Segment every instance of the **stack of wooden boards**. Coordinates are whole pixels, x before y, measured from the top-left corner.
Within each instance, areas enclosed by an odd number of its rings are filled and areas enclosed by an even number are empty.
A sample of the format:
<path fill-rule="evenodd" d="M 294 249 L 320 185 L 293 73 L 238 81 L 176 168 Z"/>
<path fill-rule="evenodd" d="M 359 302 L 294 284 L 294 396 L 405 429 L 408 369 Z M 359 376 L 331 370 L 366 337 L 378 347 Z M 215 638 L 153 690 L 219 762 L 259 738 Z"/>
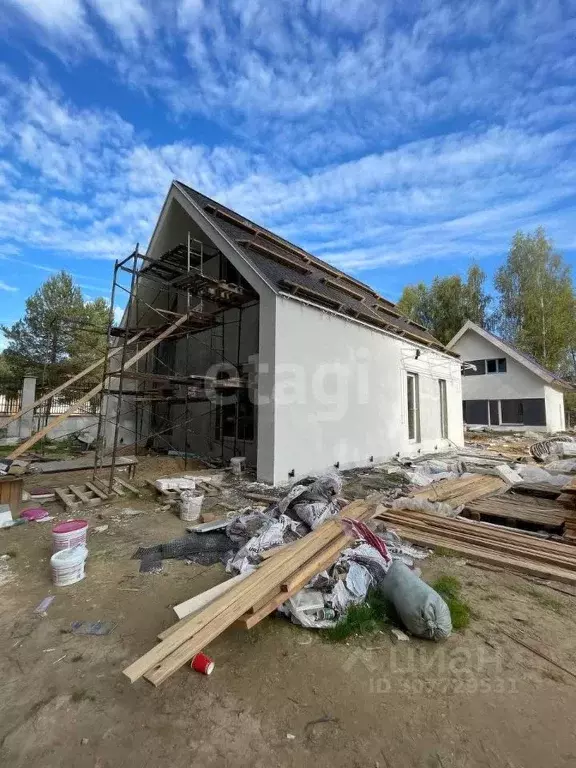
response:
<path fill-rule="evenodd" d="M 576 543 L 576 476 L 562 488 L 562 493 L 557 500 L 570 510 L 570 514 L 565 521 L 565 529 L 564 538 L 568 541 Z"/>
<path fill-rule="evenodd" d="M 375 515 L 379 506 L 380 498 L 375 498 L 368 501 L 355 501 L 344 508 L 339 516 L 321 525 L 315 530 L 293 544 L 282 548 L 273 556 L 265 560 L 258 569 L 242 580 L 237 580 L 234 585 L 198 612 L 184 618 L 173 627 L 161 634 L 161 641 L 124 670 L 124 674 L 133 682 L 142 676 L 156 686 L 161 683 L 181 666 L 190 660 L 231 625 L 239 620 L 244 627 L 249 628 L 273 611 L 308 583 L 310 579 L 334 563 L 343 549 L 351 544 L 352 539 L 343 533 L 338 517 L 347 516 L 365 522 Z"/>
<path fill-rule="evenodd" d="M 524 482 L 510 487 L 499 476 L 472 474 L 465 477 L 441 480 L 411 494 L 412 498 L 423 499 L 430 502 L 441 502 L 455 508 L 464 506 L 462 514 L 475 520 L 506 521 L 513 526 L 520 522 L 536 529 L 560 534 L 564 533 L 568 542 L 576 539 L 576 477 L 563 487 L 542 483 L 532 483 Z"/>
<path fill-rule="evenodd" d="M 576 585 L 576 549 L 573 545 L 544 539 L 537 536 L 485 522 L 476 522 L 459 518 L 448 518 L 429 513 L 404 510 L 394 510 L 381 508 L 377 517 L 404 539 L 425 547 L 446 549 L 468 559 L 486 563 L 535 577 Z"/>
<path fill-rule="evenodd" d="M 453 479 L 444 479 L 429 485 L 422 489 L 411 494 L 412 498 L 424 499 L 430 502 L 439 502 L 446 503 L 455 508 L 487 495 L 503 491 L 509 486 L 499 477 L 491 475 L 471 474 L 466 477 L 461 477 Z"/>

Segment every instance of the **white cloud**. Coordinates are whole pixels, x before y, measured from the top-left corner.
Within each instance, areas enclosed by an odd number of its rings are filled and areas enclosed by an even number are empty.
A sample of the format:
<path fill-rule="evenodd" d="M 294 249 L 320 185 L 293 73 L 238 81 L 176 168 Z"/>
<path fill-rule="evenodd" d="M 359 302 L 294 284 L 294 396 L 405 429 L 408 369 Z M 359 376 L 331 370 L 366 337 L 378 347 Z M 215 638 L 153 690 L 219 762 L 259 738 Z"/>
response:
<path fill-rule="evenodd" d="M 120 305 L 115 305 L 114 310 L 114 322 L 116 325 L 120 325 L 122 321 L 125 310 L 125 307 L 119 306 Z"/>
<path fill-rule="evenodd" d="M 82 0 L 7 0 L 7 2 L 25 14 L 47 30 L 62 35 L 74 35 L 85 28 L 86 19 Z"/>
<path fill-rule="evenodd" d="M 0 290 L 6 291 L 9 292 L 17 292 L 19 289 L 16 287 L 12 286 L 1 280 L 0 281 Z"/>
<path fill-rule="evenodd" d="M 91 6 L 124 43 L 130 46 L 134 46 L 141 36 L 147 38 L 151 33 L 154 27 L 154 22 L 146 6 L 139 0 L 89 0 Z"/>
<path fill-rule="evenodd" d="M 80 258 L 115 259 L 147 241 L 171 179 L 177 177 L 340 265 L 359 271 L 424 259 L 482 257 L 503 251 L 514 229 L 548 223 L 559 244 L 573 244 L 570 216 L 576 174 L 574 166 L 576 88 L 570 80 L 574 29 L 561 3 L 524 0 L 513 7 L 502 0 L 477 0 L 465 5 L 438 0 L 412 5 L 393 0 L 300 0 L 272 3 L 267 0 L 125 0 L 72 0 L 68 3 L 8 0 L 37 23 L 37 42 L 92 40 L 79 55 L 103 57 L 117 75 L 116 86 L 126 83 L 166 118 L 178 118 L 178 128 L 155 135 L 147 120 L 135 125 L 86 97 L 78 108 L 43 77 L 24 82 L 0 69 L 0 246 L 23 249 L 31 242 L 44 250 Z M 201 113 L 204 128 L 218 124 L 218 131 L 196 133 L 190 120 Z"/>

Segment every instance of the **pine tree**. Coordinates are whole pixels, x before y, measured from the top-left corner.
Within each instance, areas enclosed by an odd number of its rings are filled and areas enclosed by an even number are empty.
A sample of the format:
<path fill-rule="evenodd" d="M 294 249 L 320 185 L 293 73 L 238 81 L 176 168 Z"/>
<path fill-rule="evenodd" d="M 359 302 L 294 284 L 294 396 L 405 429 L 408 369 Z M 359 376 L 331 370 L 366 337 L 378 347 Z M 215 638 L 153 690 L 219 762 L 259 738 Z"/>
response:
<path fill-rule="evenodd" d="M 39 289 L 26 300 L 24 317 L 11 326 L 2 326 L 2 330 L 8 341 L 4 354 L 4 358 L 14 377 L 19 380 L 27 373 L 35 375 L 46 389 L 53 388 L 103 354 L 104 333 L 107 323 L 107 305 L 103 299 L 85 303 L 80 289 L 74 282 L 70 274 L 63 271 L 45 281 Z M 86 327 L 90 324 L 96 325 L 101 333 L 89 333 Z"/>

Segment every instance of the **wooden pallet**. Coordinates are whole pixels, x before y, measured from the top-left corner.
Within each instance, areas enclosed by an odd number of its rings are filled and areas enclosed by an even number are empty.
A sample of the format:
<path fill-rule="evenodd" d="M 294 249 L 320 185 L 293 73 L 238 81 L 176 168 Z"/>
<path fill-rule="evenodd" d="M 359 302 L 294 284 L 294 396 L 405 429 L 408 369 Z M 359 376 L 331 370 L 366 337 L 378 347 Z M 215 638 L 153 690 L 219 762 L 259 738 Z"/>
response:
<path fill-rule="evenodd" d="M 116 495 L 120 496 L 124 496 L 127 491 L 140 497 L 141 494 L 139 490 L 124 480 L 119 478 L 114 478 L 113 485 L 113 490 L 111 494 L 106 485 L 97 479 L 83 484 L 74 484 L 64 487 L 59 487 L 54 489 L 54 493 L 62 502 L 68 511 L 75 511 L 83 507 L 93 507 L 98 505 Z"/>
<path fill-rule="evenodd" d="M 109 498 L 92 487 L 87 484 L 81 486 L 77 485 L 72 485 L 65 487 L 58 487 L 54 489 L 56 495 L 64 505 L 68 511 L 75 511 L 83 507 L 93 507 L 98 505 Z"/>

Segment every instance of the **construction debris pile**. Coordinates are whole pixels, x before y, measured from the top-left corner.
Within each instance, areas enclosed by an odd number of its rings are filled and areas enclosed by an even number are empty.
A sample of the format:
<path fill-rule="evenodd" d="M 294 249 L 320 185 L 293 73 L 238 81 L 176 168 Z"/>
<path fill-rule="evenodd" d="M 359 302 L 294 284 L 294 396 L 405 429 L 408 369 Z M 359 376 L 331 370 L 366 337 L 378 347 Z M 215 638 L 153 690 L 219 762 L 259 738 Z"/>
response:
<path fill-rule="evenodd" d="M 181 621 L 158 635 L 161 642 L 123 671 L 132 682 L 143 676 L 157 686 L 233 623 L 249 629 L 281 606 L 299 623 L 312 627 L 332 626 L 337 616 L 344 614 L 351 603 L 364 601 L 370 583 L 380 584 L 394 568 L 394 586 L 388 595 L 414 633 L 430 639 L 443 639 L 452 632 L 449 611 L 442 598 L 421 581 L 415 572 L 407 568 L 403 560 L 424 555 L 412 547 L 406 548 L 396 535 L 376 535 L 365 524 L 380 510 L 380 499 L 353 502 L 342 509 L 337 497 L 339 482 L 335 476 L 308 478 L 293 487 L 261 525 L 253 530 L 238 518 L 230 523 L 229 532 L 245 529 L 253 533 L 228 564 L 238 575 L 208 591 L 174 608 Z M 294 534 L 301 524 L 307 525 L 307 533 L 299 538 L 285 541 L 283 536 L 267 536 L 275 526 L 282 526 L 282 534 Z M 294 526 L 281 519 L 282 515 L 293 521 Z M 310 521 L 304 524 L 299 514 Z M 323 497 L 322 508 L 318 496 Z"/>

